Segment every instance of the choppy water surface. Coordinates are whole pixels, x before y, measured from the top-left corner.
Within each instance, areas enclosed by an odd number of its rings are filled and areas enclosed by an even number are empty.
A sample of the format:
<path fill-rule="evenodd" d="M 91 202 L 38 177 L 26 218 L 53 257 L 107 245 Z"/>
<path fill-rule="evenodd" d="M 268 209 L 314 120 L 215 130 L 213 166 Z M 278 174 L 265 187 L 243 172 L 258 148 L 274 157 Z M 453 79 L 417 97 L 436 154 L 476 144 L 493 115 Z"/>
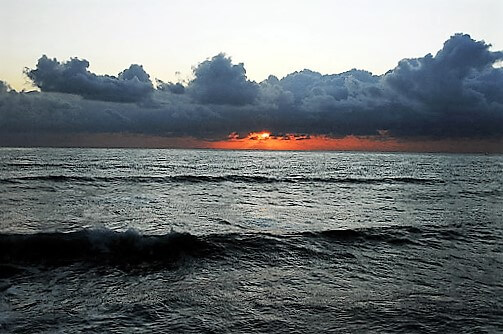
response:
<path fill-rule="evenodd" d="M 479 155 L 173 150 L 37 149 L 0 149 L 0 332 L 124 332 L 147 331 L 210 332 L 460 332 L 503 332 L 503 155 Z"/>

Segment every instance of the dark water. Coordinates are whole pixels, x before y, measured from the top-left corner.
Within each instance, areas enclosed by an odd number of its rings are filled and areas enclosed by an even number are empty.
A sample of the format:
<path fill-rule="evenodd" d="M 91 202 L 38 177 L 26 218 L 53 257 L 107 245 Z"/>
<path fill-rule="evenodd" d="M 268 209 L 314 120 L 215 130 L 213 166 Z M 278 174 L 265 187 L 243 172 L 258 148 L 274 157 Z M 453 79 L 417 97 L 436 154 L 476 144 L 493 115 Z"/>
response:
<path fill-rule="evenodd" d="M 285 333 L 358 332 L 503 332 L 503 156 L 471 155 L 342 153 L 332 152 L 254 152 L 179 150 L 10 149 L 0 149 L 0 332 L 26 333 L 37 332 L 281 332 Z"/>

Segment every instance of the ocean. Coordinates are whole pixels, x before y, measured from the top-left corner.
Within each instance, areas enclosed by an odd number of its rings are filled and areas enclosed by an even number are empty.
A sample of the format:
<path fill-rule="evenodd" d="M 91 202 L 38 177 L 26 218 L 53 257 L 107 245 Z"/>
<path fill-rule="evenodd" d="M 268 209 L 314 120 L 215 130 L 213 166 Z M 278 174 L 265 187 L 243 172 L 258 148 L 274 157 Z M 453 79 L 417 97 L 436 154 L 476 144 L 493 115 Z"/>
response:
<path fill-rule="evenodd" d="M 503 155 L 331 152 L 226 151 L 210 150 L 1 148 L 0 153 L 0 333 L 79 333 L 175 332 L 186 333 L 451 333 L 503 333 Z"/>

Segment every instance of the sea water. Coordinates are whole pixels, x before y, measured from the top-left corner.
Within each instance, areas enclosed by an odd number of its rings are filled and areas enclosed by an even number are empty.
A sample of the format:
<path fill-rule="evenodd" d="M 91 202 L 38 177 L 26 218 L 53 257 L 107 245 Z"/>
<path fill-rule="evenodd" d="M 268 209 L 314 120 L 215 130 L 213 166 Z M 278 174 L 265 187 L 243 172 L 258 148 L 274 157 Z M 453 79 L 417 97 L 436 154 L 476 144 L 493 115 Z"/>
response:
<path fill-rule="evenodd" d="M 247 332 L 317 333 L 326 332 L 503 332 L 503 155 L 374 153 L 362 152 L 304 152 L 108 149 L 22 149 L 4 148 L 0 150 L 0 332 L 190 332 Z"/>

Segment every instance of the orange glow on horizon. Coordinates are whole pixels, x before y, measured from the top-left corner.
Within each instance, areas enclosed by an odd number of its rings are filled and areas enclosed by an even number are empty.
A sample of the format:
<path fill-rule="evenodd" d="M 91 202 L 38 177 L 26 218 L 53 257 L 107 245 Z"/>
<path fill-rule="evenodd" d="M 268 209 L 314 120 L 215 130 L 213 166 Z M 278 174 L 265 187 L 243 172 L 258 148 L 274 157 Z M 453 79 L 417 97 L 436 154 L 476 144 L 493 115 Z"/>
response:
<path fill-rule="evenodd" d="M 293 134 L 278 135 L 274 135 L 266 131 L 260 132 L 251 132 L 245 137 L 240 137 L 236 134 L 229 135 L 228 139 L 214 142 L 208 142 L 208 148 L 222 149 L 269 150 L 383 150 L 387 151 L 394 150 L 399 150 L 400 146 L 395 140 L 380 140 L 373 138 L 367 138 L 352 136 L 348 136 L 341 138 L 333 138 L 325 136 L 317 136 Z"/>
<path fill-rule="evenodd" d="M 205 147 L 216 149 L 249 150 L 289 150 L 310 151 L 314 150 L 323 151 L 381 151 L 392 152 L 397 151 L 408 152 L 502 152 L 503 145 L 503 139 L 488 140 L 480 139 L 440 139 L 436 140 L 427 138 L 405 139 L 390 137 L 388 133 L 384 132 L 374 136 L 357 136 L 351 135 L 339 138 L 335 138 L 322 135 L 296 134 L 275 135 L 266 131 L 249 133 L 247 137 L 239 137 L 237 133 L 232 134 L 225 140 L 211 142 L 207 142 Z"/>
<path fill-rule="evenodd" d="M 503 153 L 503 138 L 482 139 L 470 138 L 439 139 L 423 138 L 394 138 L 384 134 L 373 136 L 360 137 L 352 135 L 340 138 L 335 138 L 319 135 L 294 134 L 276 135 L 266 131 L 249 134 L 245 137 L 241 137 L 236 133 L 231 133 L 227 140 L 212 141 L 188 137 L 174 137 L 154 136 L 126 133 L 108 133 L 40 134 L 22 133 L 15 135 L 0 134 L 0 146 L 15 147 L 33 147 L 35 142 L 39 147 L 79 147 L 156 148 L 207 149 L 254 150 L 292 150 L 307 151 L 311 150 L 328 151 L 385 151 L 418 152 L 456 152 Z"/>

